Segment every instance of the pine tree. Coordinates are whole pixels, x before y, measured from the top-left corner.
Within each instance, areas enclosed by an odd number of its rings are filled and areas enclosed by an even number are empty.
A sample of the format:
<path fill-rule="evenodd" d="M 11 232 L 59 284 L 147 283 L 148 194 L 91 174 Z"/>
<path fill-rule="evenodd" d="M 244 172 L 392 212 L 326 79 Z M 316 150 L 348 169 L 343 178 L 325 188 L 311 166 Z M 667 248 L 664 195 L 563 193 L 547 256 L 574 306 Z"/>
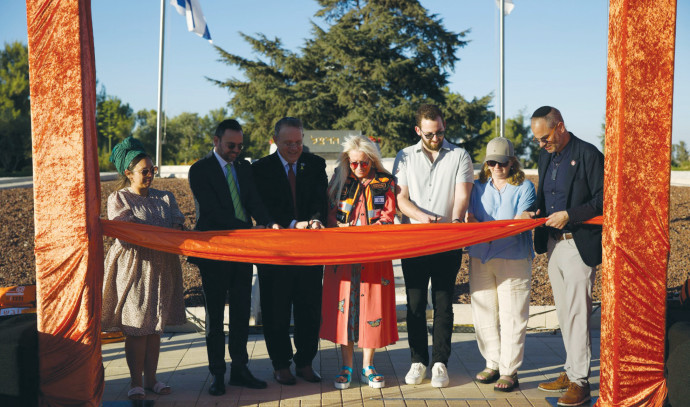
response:
<path fill-rule="evenodd" d="M 300 117 L 308 129 L 360 129 L 365 135 L 382 139 L 382 153 L 392 155 L 399 149 L 419 140 L 413 130 L 415 109 L 423 102 L 435 103 L 445 107 L 447 78 L 458 59 L 456 51 L 467 44 L 463 39 L 468 31 L 454 33 L 445 29 L 440 18 L 427 12 L 417 0 L 317 0 L 322 7 L 315 15 L 327 24 L 325 29 L 312 22 L 312 37 L 306 41 L 299 54 L 283 48 L 280 38 L 270 39 L 260 34 L 254 37 L 243 35 L 261 57 L 251 61 L 217 48 L 224 63 L 238 66 L 245 74 L 247 80 L 233 79 L 215 82 L 233 93 L 229 105 L 244 125 L 245 133 L 250 135 L 249 155 L 257 156 L 266 152 L 274 123 L 285 115 Z"/>

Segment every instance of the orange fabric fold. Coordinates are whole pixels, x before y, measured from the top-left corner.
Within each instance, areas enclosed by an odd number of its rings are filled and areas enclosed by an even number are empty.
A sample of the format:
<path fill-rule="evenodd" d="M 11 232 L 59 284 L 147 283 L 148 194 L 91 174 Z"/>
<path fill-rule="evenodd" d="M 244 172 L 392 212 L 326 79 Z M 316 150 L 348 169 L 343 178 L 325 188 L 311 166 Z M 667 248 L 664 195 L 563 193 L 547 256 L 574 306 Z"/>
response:
<path fill-rule="evenodd" d="M 130 243 L 162 251 L 190 256 L 219 260 L 267 264 L 308 265 L 327 265 L 376 262 L 393 259 L 414 257 L 442 252 L 502 238 L 530 230 L 545 223 L 545 218 L 531 220 L 507 220 L 479 223 L 456 223 L 389 225 L 375 225 L 352 228 L 337 228 L 317 230 L 302 230 L 286 229 L 282 230 L 256 229 L 200 232 L 194 231 L 181 231 L 146 225 L 101 219 L 103 233 Z M 586 223 L 601 224 L 601 216 Z"/>
<path fill-rule="evenodd" d="M 664 376 L 664 362 L 667 264 L 669 251 L 669 208 L 670 162 L 676 11 L 676 0 L 610 0 L 609 20 L 606 132 L 605 191 L 604 215 L 607 221 L 603 234 L 602 292 L 607 294 L 602 297 L 600 395 L 597 406 L 662 406 L 667 392 Z"/>
<path fill-rule="evenodd" d="M 100 227 L 100 183 L 97 157 L 95 111 L 96 102 L 95 69 L 90 1 L 26 0 L 27 16 L 30 82 L 34 199 L 35 242 L 40 389 L 38 397 L 41 406 L 99 406 L 104 387 L 100 335 L 100 318 L 103 269 L 103 248 Z"/>

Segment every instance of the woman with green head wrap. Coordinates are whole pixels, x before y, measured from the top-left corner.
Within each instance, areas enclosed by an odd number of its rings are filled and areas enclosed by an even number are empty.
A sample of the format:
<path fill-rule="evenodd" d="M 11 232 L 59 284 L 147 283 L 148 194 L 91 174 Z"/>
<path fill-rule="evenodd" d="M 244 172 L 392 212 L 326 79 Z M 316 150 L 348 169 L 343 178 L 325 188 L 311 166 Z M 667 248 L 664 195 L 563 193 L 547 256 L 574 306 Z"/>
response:
<path fill-rule="evenodd" d="M 121 331 L 126 335 L 125 350 L 131 381 L 128 397 L 134 400 L 145 399 L 145 388 L 158 394 L 170 394 L 171 387 L 155 379 L 160 349 L 160 335 L 166 325 L 184 324 L 185 320 L 181 267 L 178 256 L 134 245 L 117 239 L 106 254 L 102 314 L 102 326 L 104 331 Z M 114 147 L 110 159 L 121 176 L 118 189 L 107 198 L 108 219 L 181 229 L 185 220 L 172 193 L 150 188 L 157 170 L 139 140 L 129 137 Z"/>

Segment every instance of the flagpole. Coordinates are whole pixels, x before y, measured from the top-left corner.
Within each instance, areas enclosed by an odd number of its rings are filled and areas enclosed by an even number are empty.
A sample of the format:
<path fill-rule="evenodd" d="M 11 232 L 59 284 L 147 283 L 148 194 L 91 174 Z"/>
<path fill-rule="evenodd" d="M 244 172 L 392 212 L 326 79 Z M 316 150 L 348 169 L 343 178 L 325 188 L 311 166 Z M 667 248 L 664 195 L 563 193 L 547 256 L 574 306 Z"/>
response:
<path fill-rule="evenodd" d="M 161 138 L 162 110 L 163 77 L 164 46 L 165 11 L 165 0 L 161 0 L 160 23 L 159 57 L 158 76 L 157 114 L 156 146 L 156 156 L 155 158 L 156 166 L 160 167 L 162 165 L 161 156 Z"/>
<path fill-rule="evenodd" d="M 505 138 L 505 85 L 504 74 L 505 76 L 504 67 L 504 22 L 505 0 L 500 0 L 500 40 L 499 38 L 500 46 L 500 88 L 499 92 L 500 98 L 500 136 Z"/>

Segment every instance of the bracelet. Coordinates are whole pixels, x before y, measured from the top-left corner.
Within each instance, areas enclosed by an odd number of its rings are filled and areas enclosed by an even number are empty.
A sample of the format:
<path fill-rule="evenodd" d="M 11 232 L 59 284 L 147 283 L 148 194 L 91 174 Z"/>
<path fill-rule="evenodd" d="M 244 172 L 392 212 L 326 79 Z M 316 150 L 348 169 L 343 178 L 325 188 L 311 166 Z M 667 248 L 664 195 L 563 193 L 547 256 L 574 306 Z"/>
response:
<path fill-rule="evenodd" d="M 463 221 L 461 219 L 457 218 L 455 219 L 453 219 L 451 223 L 463 223 Z"/>
<path fill-rule="evenodd" d="M 314 221 L 313 219 L 308 221 L 307 229 L 312 229 L 312 226 Z"/>

